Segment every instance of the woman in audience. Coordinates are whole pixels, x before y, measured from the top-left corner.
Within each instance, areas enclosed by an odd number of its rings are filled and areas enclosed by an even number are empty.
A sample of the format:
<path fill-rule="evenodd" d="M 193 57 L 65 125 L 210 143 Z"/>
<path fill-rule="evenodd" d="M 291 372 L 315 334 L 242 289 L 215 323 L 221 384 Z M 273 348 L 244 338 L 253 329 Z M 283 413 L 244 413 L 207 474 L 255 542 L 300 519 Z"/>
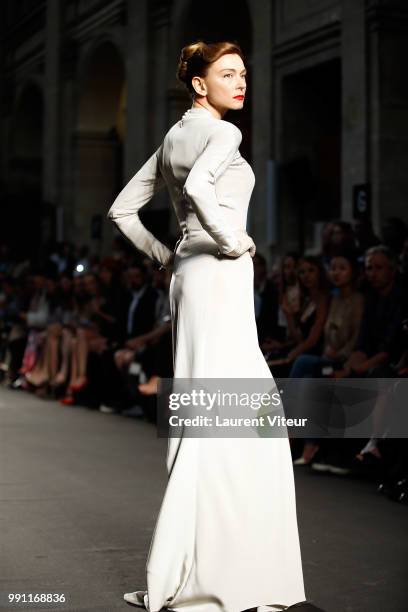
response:
<path fill-rule="evenodd" d="M 48 385 L 54 388 L 58 385 L 59 356 L 61 352 L 61 348 L 64 326 L 68 324 L 72 319 L 74 315 L 74 304 L 72 292 L 72 278 L 68 275 L 64 273 L 56 284 L 54 281 L 48 281 L 48 292 L 50 307 L 50 311 L 45 332 L 45 340 L 42 352 L 35 366 L 31 371 L 26 373 L 25 377 L 32 386 L 38 389 L 44 388 Z"/>
<path fill-rule="evenodd" d="M 300 306 L 296 312 L 292 304 L 282 302 L 282 308 L 287 320 L 289 342 L 285 344 L 280 358 L 268 362 L 272 369 L 274 376 L 288 376 L 292 364 L 298 356 L 304 353 L 320 354 L 323 348 L 323 330 L 328 311 L 329 301 L 329 294 L 325 272 L 320 258 L 313 256 L 304 256 L 299 259 L 298 276 L 300 291 Z"/>
<path fill-rule="evenodd" d="M 364 299 L 362 294 L 356 290 L 356 281 L 358 277 L 358 266 L 354 252 L 346 253 L 332 257 L 329 268 L 329 278 L 336 291 L 331 301 L 330 308 L 324 328 L 324 347 L 321 355 L 311 354 L 303 354 L 295 360 L 290 373 L 290 377 L 297 378 L 314 378 L 324 376 L 330 376 L 336 369 L 340 369 L 351 354 L 357 339 L 364 307 Z M 309 464 L 319 447 L 318 443 L 309 439 L 304 446 L 302 457 L 295 461 L 296 465 Z"/>
<path fill-rule="evenodd" d="M 74 394 L 83 390 L 88 384 L 87 372 L 88 356 L 90 352 L 101 353 L 107 348 L 108 341 L 114 339 L 117 327 L 117 319 L 114 301 L 104 297 L 101 283 L 95 274 L 86 274 L 83 279 L 85 295 L 84 304 L 77 314 L 77 322 L 75 334 L 70 337 L 70 379 L 66 396 L 60 402 L 69 406 L 75 402 Z"/>
<path fill-rule="evenodd" d="M 279 353 L 286 348 L 294 344 L 289 336 L 287 319 L 283 309 L 289 310 L 294 316 L 299 312 L 300 304 L 300 287 L 297 275 L 297 268 L 299 259 L 299 255 L 294 252 L 288 252 L 283 258 L 280 266 L 278 286 L 279 296 L 279 302 L 277 322 L 278 337 L 274 338 L 269 337 L 262 342 L 261 347 L 264 353 Z"/>

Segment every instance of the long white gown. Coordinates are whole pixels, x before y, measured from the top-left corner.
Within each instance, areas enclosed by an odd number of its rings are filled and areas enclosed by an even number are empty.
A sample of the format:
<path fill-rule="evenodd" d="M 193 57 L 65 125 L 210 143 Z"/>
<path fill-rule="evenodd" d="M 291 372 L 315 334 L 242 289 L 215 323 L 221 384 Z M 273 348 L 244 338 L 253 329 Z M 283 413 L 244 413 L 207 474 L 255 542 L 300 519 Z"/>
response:
<path fill-rule="evenodd" d="M 147 590 L 125 595 L 125 599 L 152 612 L 158 612 L 164 608 L 178 612 L 239 612 L 254 607 L 261 611 L 282 609 L 305 599 L 296 510 L 294 479 L 288 438 L 183 438 L 169 438 L 167 458 L 168 481 L 151 544 L 147 564 Z M 161 187 L 167 186 L 182 232 L 182 238 L 176 249 L 170 293 L 173 328 L 174 378 L 264 378 L 273 379 L 258 344 L 254 310 L 252 261 L 249 251 L 236 258 L 222 255 L 235 248 L 240 235 L 245 232 L 248 206 L 255 181 L 253 170 L 238 151 L 242 136 L 240 130 L 229 122 L 216 118 L 204 107 L 192 107 L 171 127 L 160 146 L 115 199 L 108 216 L 136 247 L 160 263 L 166 264 L 173 253 L 141 225 L 138 212 Z"/>

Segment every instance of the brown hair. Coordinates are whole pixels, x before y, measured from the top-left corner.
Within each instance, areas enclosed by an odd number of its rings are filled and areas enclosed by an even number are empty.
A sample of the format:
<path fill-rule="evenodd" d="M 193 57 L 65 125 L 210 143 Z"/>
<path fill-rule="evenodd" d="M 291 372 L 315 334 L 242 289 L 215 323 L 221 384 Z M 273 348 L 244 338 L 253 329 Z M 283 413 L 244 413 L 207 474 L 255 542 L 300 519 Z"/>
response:
<path fill-rule="evenodd" d="M 176 75 L 178 80 L 185 84 L 191 96 L 194 97 L 195 91 L 192 85 L 192 77 L 197 76 L 204 77 L 207 73 L 209 66 L 216 61 L 222 56 L 229 53 L 233 53 L 237 54 L 244 60 L 243 52 L 237 43 L 226 41 L 206 44 L 203 40 L 199 40 L 184 47 L 181 51 L 179 62 Z"/>

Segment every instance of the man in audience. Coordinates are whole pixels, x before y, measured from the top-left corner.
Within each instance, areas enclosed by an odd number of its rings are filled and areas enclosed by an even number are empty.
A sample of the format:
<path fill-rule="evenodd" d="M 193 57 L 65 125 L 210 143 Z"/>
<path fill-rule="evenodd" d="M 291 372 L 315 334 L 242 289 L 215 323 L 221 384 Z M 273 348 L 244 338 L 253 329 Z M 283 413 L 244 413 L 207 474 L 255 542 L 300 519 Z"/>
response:
<path fill-rule="evenodd" d="M 389 248 L 383 245 L 378 245 L 367 250 L 365 254 L 365 273 L 370 289 L 366 298 L 364 311 L 356 344 L 353 351 L 341 370 L 335 373 L 335 378 L 341 378 L 349 376 L 358 378 L 362 377 L 382 378 L 395 376 L 390 364 L 396 363 L 400 357 L 402 352 L 401 337 L 404 304 L 405 300 L 403 288 L 398 281 L 397 275 L 398 269 L 396 256 Z M 356 452 L 360 449 L 364 440 L 349 438 L 330 440 L 328 445 L 329 449 L 326 460 L 316 456 L 312 463 L 312 469 L 319 471 L 324 471 L 328 470 L 339 475 L 345 475 L 351 472 Z"/>
<path fill-rule="evenodd" d="M 344 369 L 340 371 L 339 377 L 348 376 L 367 376 L 373 369 L 388 363 L 399 357 L 400 349 L 400 333 L 402 318 L 403 288 L 397 280 L 397 258 L 387 246 L 378 245 L 368 249 L 365 255 L 365 274 L 371 289 L 367 297 L 359 334 L 354 350 L 344 365 Z"/>

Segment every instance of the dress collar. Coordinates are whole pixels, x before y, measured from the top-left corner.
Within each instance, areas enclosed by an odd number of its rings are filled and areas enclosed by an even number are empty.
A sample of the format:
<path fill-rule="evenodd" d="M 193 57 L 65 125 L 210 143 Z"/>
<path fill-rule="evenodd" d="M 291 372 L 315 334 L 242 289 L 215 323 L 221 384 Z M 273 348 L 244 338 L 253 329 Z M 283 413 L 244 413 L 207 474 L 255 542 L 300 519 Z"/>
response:
<path fill-rule="evenodd" d="M 185 111 L 182 117 L 182 120 L 184 120 L 192 118 L 197 118 L 204 117 L 211 118 L 215 120 L 217 120 L 217 119 L 209 110 L 204 107 L 193 107 L 193 106 L 186 111 Z"/>

